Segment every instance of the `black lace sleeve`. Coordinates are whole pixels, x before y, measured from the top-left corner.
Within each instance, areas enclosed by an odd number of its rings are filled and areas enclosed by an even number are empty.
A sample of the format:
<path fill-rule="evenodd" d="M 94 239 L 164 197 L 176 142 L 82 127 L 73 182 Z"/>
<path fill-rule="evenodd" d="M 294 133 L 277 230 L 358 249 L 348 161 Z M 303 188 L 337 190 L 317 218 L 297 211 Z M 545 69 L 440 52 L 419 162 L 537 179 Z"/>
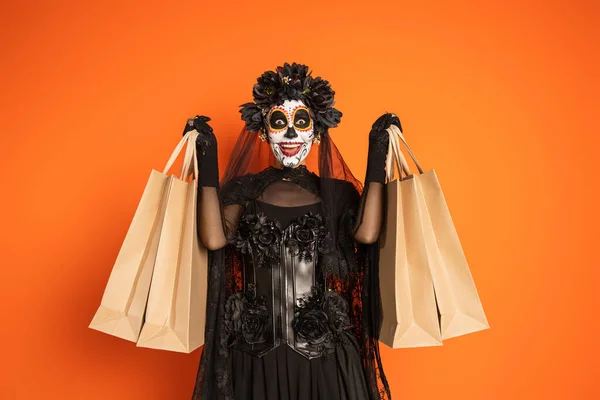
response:
<path fill-rule="evenodd" d="M 216 250 L 225 246 L 228 240 L 236 229 L 238 221 L 242 208 L 240 204 L 236 204 L 222 205 L 216 187 L 200 187 L 198 191 L 198 230 L 200 241 L 210 250 Z"/>
<path fill-rule="evenodd" d="M 359 207 L 357 211 L 356 222 L 353 230 L 355 239 L 359 242 L 366 244 L 373 244 L 378 240 L 381 230 L 383 220 L 384 208 L 384 192 L 385 188 L 384 184 L 377 182 L 371 182 L 364 188 Z"/>

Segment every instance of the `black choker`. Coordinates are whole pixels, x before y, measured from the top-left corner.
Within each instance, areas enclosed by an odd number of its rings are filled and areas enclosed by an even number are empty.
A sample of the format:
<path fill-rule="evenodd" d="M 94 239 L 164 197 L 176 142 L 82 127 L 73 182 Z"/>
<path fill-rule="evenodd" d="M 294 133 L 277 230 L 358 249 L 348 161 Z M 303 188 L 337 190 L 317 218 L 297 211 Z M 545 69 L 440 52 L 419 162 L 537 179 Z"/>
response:
<path fill-rule="evenodd" d="M 283 180 L 298 184 L 308 190 L 318 195 L 319 189 L 319 176 L 307 169 L 306 165 L 302 164 L 297 167 L 285 167 L 279 168 L 272 166 L 265 171 L 267 176 L 271 175 L 273 180 Z"/>
<path fill-rule="evenodd" d="M 303 175 L 308 175 L 312 174 L 308 170 L 305 165 L 300 165 L 294 168 L 292 167 L 286 167 L 284 166 L 281 170 L 282 174 L 284 178 L 291 178 Z"/>

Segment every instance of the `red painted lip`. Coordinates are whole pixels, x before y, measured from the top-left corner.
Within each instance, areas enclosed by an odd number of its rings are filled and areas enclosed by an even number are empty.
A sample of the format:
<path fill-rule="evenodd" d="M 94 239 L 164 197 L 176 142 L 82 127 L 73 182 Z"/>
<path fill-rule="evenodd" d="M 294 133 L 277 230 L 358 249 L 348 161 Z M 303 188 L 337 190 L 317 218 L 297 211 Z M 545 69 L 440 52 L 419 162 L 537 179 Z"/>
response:
<path fill-rule="evenodd" d="M 287 157 L 291 157 L 295 155 L 299 152 L 301 148 L 303 143 L 301 142 L 282 142 L 278 144 L 278 145 L 282 153 Z M 283 145 L 295 145 L 295 147 L 289 148 L 285 148 L 281 146 Z"/>

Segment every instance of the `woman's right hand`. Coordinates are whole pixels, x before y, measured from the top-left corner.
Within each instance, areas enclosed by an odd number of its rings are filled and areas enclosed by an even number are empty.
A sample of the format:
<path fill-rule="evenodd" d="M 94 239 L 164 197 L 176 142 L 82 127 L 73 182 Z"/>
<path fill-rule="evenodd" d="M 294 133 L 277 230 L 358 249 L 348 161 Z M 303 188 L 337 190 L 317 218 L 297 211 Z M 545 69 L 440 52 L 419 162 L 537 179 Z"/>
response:
<path fill-rule="evenodd" d="M 213 132 L 212 127 L 209 126 L 207 122 L 211 120 L 209 117 L 205 116 L 197 115 L 196 117 L 188 119 L 187 122 L 185 129 L 184 127 L 183 135 L 190 131 L 196 129 L 199 133 L 212 134 Z"/>
<path fill-rule="evenodd" d="M 197 138 L 196 145 L 200 153 L 204 154 L 209 147 L 216 142 L 216 138 L 213 132 L 212 127 L 207 122 L 211 120 L 208 116 L 197 115 L 196 117 L 188 119 L 188 120 L 184 129 L 183 134 L 184 136 L 188 131 L 196 130 L 199 134 Z"/>
<path fill-rule="evenodd" d="M 212 128 L 207 122 L 210 121 L 210 117 L 198 115 L 196 117 L 188 119 L 183 132 L 184 137 L 188 131 L 196 130 L 199 134 L 196 140 L 196 148 L 198 157 L 199 179 L 199 186 L 209 186 L 218 187 L 218 156 L 217 141 Z"/>

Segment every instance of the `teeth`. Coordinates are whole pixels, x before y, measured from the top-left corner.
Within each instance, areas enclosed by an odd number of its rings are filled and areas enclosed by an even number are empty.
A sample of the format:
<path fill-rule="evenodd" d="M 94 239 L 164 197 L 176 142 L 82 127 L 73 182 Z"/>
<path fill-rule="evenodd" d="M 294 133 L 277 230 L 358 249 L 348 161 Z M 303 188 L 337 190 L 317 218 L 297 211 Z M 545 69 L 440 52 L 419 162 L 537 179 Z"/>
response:
<path fill-rule="evenodd" d="M 280 147 L 288 149 L 293 149 L 298 147 L 302 144 L 280 144 Z"/>

